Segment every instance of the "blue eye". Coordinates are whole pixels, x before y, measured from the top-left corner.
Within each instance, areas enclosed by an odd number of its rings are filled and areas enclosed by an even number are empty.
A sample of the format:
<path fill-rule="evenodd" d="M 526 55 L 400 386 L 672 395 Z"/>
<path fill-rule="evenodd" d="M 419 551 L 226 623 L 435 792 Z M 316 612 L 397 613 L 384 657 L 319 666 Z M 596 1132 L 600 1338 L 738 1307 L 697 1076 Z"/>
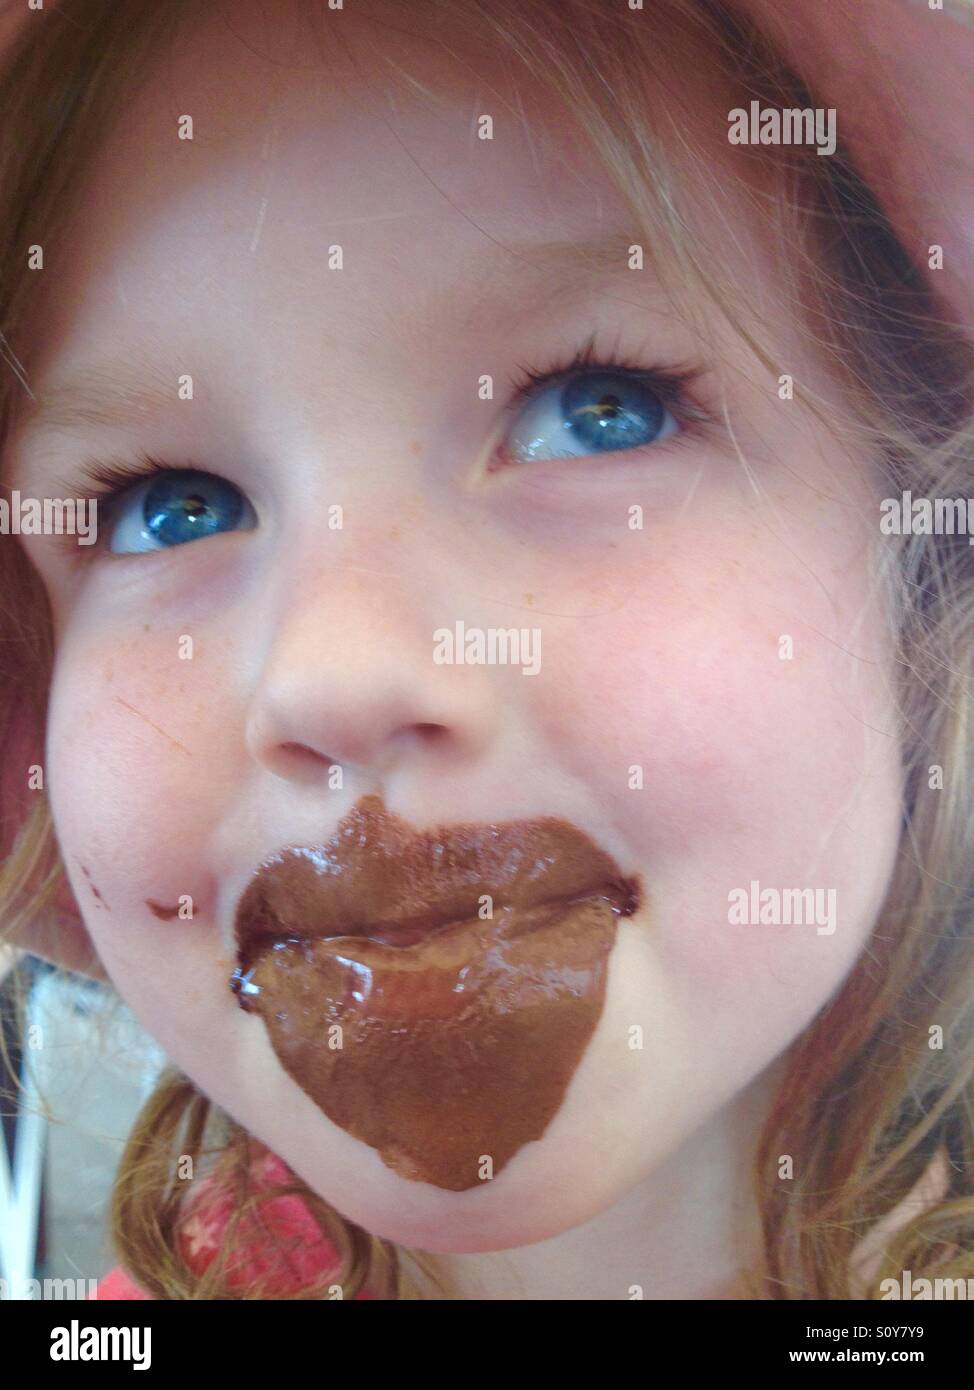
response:
<path fill-rule="evenodd" d="M 505 451 L 514 459 L 522 462 L 583 456 L 589 454 L 631 449 L 659 442 L 680 431 L 680 425 L 658 391 L 632 373 L 618 369 L 586 370 L 529 396 L 526 405 L 504 443 Z"/>
<path fill-rule="evenodd" d="M 219 533 L 240 529 L 252 529 L 256 524 L 256 516 L 250 503 L 233 484 L 210 473 L 184 469 L 160 471 L 113 503 L 113 520 L 109 548 L 114 553 L 138 553 L 171 547 Z"/>

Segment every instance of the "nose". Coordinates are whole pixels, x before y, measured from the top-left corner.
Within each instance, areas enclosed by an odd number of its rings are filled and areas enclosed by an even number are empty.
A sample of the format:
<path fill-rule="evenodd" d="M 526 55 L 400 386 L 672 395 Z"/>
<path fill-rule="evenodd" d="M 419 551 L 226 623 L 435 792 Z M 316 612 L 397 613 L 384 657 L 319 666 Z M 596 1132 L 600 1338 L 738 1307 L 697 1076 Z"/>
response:
<path fill-rule="evenodd" d="M 326 782 L 334 766 L 384 775 L 406 758 L 430 760 L 442 768 L 480 755 L 494 734 L 497 695 L 487 667 L 436 664 L 434 629 L 455 620 L 443 614 L 441 589 L 438 598 L 398 576 L 351 566 L 336 566 L 301 584 L 292 581 L 267 616 L 273 630 L 257 675 L 246 721 L 246 744 L 252 759 L 279 778 L 305 783 Z"/>

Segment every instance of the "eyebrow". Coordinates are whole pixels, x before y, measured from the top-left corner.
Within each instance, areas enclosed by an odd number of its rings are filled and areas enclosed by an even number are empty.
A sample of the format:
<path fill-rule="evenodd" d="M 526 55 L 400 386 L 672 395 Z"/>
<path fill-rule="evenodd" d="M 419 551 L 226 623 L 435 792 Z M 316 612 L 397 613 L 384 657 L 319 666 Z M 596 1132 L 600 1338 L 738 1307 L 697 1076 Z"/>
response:
<path fill-rule="evenodd" d="M 496 242 L 488 258 L 494 263 L 487 266 L 487 274 L 491 279 L 502 278 L 510 271 L 516 274 L 531 270 L 558 274 L 566 269 L 601 275 L 628 269 L 628 255 L 634 242 L 633 235 L 627 232 L 611 232 L 587 239 L 517 240 L 504 244 Z"/>
<path fill-rule="evenodd" d="M 179 371 L 167 376 L 159 367 L 131 356 L 121 359 L 100 359 L 78 370 L 68 379 L 43 391 L 23 414 L 14 431 L 25 440 L 47 431 L 70 430 L 85 426 L 102 427 L 117 426 L 122 419 L 136 421 L 149 418 L 172 406 L 178 399 Z"/>
<path fill-rule="evenodd" d="M 625 232 L 615 231 L 584 239 L 514 240 L 505 243 L 493 242 L 490 249 L 462 268 L 455 281 L 444 288 L 444 303 L 448 304 L 475 281 L 479 292 L 477 307 L 491 296 L 504 292 L 523 300 L 528 288 L 535 289 L 540 299 L 547 293 L 557 289 L 579 296 L 605 280 L 626 277 L 632 286 L 638 282 L 646 298 L 661 297 L 661 287 L 654 271 L 652 259 L 636 228 Z M 630 268 L 631 248 L 639 244 L 645 254 L 645 274 Z"/>
<path fill-rule="evenodd" d="M 143 358 L 129 353 L 123 358 L 100 358 L 35 396 L 14 425 L 14 434 L 25 443 L 46 432 L 69 431 L 85 427 L 109 428 L 146 421 L 170 409 L 178 399 L 179 376 L 185 371 L 185 366 L 169 374 Z M 501 292 L 522 295 L 531 283 L 542 293 L 566 284 L 572 292 L 582 293 L 594 283 L 624 273 L 630 276 L 629 257 L 634 238 L 628 233 L 614 232 L 587 239 L 493 242 L 489 250 L 463 265 L 450 284 L 436 291 L 439 304 L 448 305 L 464 289 L 476 286 L 478 302 Z M 649 283 L 656 290 L 655 281 L 649 276 Z"/>

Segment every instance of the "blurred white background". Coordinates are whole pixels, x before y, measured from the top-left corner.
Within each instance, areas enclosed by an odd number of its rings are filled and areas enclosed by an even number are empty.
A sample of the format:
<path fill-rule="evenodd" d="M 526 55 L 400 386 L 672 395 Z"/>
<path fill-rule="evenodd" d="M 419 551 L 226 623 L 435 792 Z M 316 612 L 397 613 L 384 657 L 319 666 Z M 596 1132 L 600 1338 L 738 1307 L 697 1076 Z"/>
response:
<path fill-rule="evenodd" d="M 11 1003 L 13 972 L 19 971 L 30 992 L 26 1036 L 20 1040 L 28 1090 L 18 1095 L 5 1066 L 1 1086 L 6 1152 L 0 1149 L 0 1272 L 9 1294 L 25 1279 L 100 1279 L 115 1262 L 108 1239 L 108 1209 L 111 1184 L 125 1139 L 166 1058 L 111 989 L 78 975 L 57 971 L 34 958 L 6 953 L 0 960 L 0 1000 L 8 1049 L 17 1045 Z M 39 1106 L 30 1093 L 30 1072 L 40 1097 Z"/>

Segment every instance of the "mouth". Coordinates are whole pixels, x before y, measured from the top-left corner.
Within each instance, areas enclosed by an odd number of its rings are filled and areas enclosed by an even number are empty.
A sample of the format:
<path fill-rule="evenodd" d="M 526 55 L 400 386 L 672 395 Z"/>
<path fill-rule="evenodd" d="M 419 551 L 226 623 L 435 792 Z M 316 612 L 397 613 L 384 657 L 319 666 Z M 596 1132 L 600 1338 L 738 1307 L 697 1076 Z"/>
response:
<path fill-rule="evenodd" d="M 495 825 L 464 824 L 432 833 L 415 833 L 403 822 L 386 814 L 380 796 L 363 796 L 325 845 L 287 847 L 266 859 L 246 887 L 237 909 L 234 930 L 238 964 L 233 988 L 245 998 L 254 992 L 249 977 L 260 955 L 283 945 L 354 937 L 401 950 L 422 944 L 438 933 L 468 922 L 494 922 L 512 932 L 530 929 L 536 910 L 551 911 L 589 900 L 604 900 L 616 915 L 629 916 L 639 907 L 637 880 L 621 876 L 615 863 L 584 834 L 554 817 Z"/>
<path fill-rule="evenodd" d="M 385 1164 L 404 1177 L 459 1191 L 482 1183 L 485 1158 L 495 1174 L 525 1143 L 540 1137 L 555 1114 L 601 1013 L 610 954 L 619 920 L 638 911 L 641 887 L 583 832 L 558 818 L 448 826 L 420 833 L 386 810 L 380 797 L 362 797 L 323 845 L 287 847 L 264 860 L 240 897 L 234 925 L 238 965 L 229 983 L 243 1011 L 261 1016 L 280 1063 L 328 1117 L 377 1151 Z"/>

